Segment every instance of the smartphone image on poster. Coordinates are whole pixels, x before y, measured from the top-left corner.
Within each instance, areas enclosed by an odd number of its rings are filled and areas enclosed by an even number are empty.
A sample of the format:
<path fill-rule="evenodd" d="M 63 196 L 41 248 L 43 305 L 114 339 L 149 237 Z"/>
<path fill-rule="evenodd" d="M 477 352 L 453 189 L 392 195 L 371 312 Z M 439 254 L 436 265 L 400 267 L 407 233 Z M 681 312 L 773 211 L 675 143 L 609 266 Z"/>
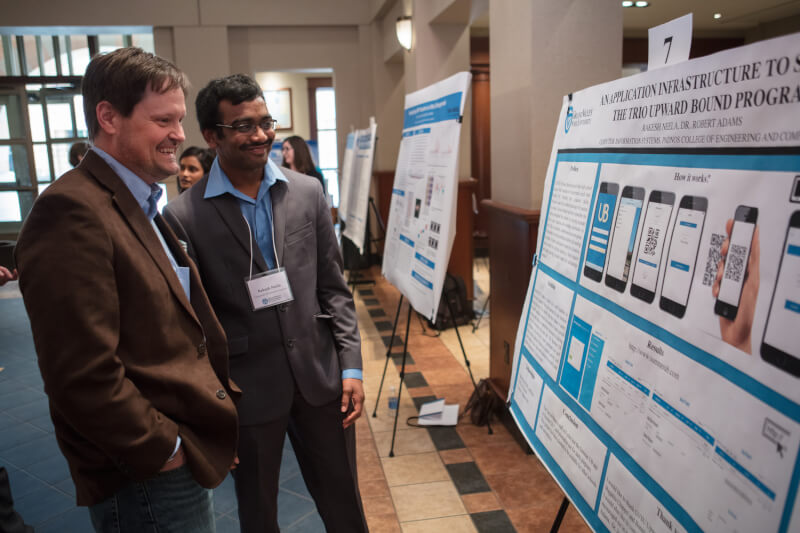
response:
<path fill-rule="evenodd" d="M 674 193 L 661 191 L 651 191 L 645 213 L 642 232 L 636 258 L 630 290 L 631 295 L 649 303 L 654 300 L 665 240 L 668 227 L 675 199 Z"/>
<path fill-rule="evenodd" d="M 795 211 L 790 218 L 779 267 L 760 350 L 761 355 L 764 360 L 800 378 L 800 342 L 798 342 L 798 328 L 800 328 L 800 211 Z"/>
<path fill-rule="evenodd" d="M 753 235 L 758 215 L 758 208 L 741 205 L 737 207 L 731 234 L 718 296 L 714 308 L 715 313 L 730 320 L 734 320 L 737 314 L 744 280 L 746 275 Z"/>
<path fill-rule="evenodd" d="M 619 186 L 615 183 L 601 182 L 594 215 L 585 258 L 584 276 L 597 282 L 601 281 L 607 255 L 608 247 L 611 236 Z"/>
<path fill-rule="evenodd" d="M 640 187 L 626 186 L 623 190 L 621 196 L 608 255 L 608 265 L 605 278 L 606 285 L 620 292 L 624 292 L 627 283 L 635 240 L 637 234 L 644 196 L 644 189 Z"/>
<path fill-rule="evenodd" d="M 668 253 L 659 305 L 661 309 L 679 318 L 683 317 L 685 313 L 695 269 L 708 203 L 707 198 L 696 196 L 684 196 L 680 202 Z"/>

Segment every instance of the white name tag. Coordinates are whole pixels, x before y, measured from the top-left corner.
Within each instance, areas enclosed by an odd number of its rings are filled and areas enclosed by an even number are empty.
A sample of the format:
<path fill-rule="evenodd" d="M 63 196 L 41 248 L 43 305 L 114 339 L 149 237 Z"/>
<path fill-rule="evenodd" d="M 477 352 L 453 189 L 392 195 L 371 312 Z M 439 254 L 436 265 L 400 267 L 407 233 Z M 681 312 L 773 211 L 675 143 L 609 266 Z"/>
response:
<path fill-rule="evenodd" d="M 286 272 L 284 268 L 280 267 L 257 275 L 250 278 L 245 278 L 245 282 L 251 301 L 254 311 L 275 306 L 279 304 L 292 301 L 293 297 Z"/>

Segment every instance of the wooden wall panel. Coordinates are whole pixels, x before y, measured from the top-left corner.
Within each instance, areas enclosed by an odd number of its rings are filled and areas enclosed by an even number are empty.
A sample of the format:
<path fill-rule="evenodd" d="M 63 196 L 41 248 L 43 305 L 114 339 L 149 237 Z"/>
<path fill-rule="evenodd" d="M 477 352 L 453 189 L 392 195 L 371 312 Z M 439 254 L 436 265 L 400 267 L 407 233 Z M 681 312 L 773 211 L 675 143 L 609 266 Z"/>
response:
<path fill-rule="evenodd" d="M 494 389 L 505 402 L 509 386 L 515 337 L 527 287 L 532 269 L 532 259 L 535 252 L 540 210 L 528 210 L 491 200 L 483 200 L 482 205 L 487 212 L 489 221 L 490 291 L 491 303 L 490 342 L 490 378 Z"/>

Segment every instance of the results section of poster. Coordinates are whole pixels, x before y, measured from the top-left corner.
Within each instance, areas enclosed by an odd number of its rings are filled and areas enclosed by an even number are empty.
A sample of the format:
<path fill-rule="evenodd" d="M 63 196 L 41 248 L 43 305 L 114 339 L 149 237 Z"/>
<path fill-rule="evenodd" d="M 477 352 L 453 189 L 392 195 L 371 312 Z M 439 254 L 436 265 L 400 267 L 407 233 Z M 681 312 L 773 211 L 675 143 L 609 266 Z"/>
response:
<path fill-rule="evenodd" d="M 595 531 L 792 531 L 800 477 L 800 159 L 800 35 L 794 35 L 724 52 L 586 89 L 564 99 L 545 191 L 539 245 L 518 332 L 509 401 L 512 414 L 535 452 Z"/>

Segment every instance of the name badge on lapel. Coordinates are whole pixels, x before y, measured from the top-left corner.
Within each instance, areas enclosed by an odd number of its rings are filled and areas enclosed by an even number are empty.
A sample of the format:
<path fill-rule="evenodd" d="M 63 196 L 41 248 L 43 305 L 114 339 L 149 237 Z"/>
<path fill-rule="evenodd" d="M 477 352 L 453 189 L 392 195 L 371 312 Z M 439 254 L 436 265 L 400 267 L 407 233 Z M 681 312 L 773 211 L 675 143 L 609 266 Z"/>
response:
<path fill-rule="evenodd" d="M 293 301 L 293 296 L 285 268 L 281 267 L 250 277 L 245 278 L 245 284 L 249 294 L 254 311 L 272 307 L 279 304 Z"/>

